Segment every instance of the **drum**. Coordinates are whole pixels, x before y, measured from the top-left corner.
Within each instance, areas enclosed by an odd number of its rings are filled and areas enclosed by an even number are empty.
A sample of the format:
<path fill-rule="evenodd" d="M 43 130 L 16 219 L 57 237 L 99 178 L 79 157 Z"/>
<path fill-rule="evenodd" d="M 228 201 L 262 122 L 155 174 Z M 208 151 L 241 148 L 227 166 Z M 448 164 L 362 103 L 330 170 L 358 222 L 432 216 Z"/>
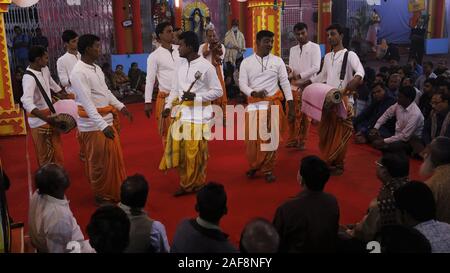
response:
<path fill-rule="evenodd" d="M 74 100 L 59 100 L 53 104 L 54 107 L 56 111 L 57 117 L 56 119 L 63 122 L 63 126 L 59 128 L 58 129 L 63 133 L 68 133 L 77 126 L 76 120 L 78 119 L 78 107 Z"/>
<path fill-rule="evenodd" d="M 345 105 L 343 100 L 343 96 L 342 91 L 338 89 L 326 84 L 319 83 L 315 83 L 308 86 L 303 90 L 302 99 L 302 107 L 301 111 L 313 119 L 319 121 L 321 120 L 322 112 L 327 111 L 333 108 L 333 106 L 336 106 L 337 113 L 340 117 L 345 118 L 347 117 L 347 113 Z"/>

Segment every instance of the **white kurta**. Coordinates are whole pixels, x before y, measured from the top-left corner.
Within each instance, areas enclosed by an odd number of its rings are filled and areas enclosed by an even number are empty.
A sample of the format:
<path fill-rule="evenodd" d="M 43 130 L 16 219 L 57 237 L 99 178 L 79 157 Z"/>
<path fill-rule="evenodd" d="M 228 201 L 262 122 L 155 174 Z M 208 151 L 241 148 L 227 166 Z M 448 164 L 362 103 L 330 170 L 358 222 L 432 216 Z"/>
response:
<path fill-rule="evenodd" d="M 111 113 L 103 117 L 98 113 L 97 109 L 111 105 L 120 111 L 124 106 L 111 92 L 106 85 L 105 78 L 101 68 L 97 64 L 91 65 L 87 64 L 80 60 L 75 66 L 70 76 L 73 89 L 76 96 L 75 100 L 77 104 L 82 106 L 88 114 L 89 118 L 79 118 L 77 122 L 79 131 L 84 132 L 103 130 L 107 127 L 113 125 L 113 117 Z"/>
<path fill-rule="evenodd" d="M 290 51 L 289 61 L 289 65 L 293 71 L 294 75 L 300 75 L 302 80 L 308 80 L 319 72 L 321 63 L 321 55 L 320 46 L 317 44 L 309 41 L 309 42 L 302 46 L 298 45 L 291 48 Z"/>
<path fill-rule="evenodd" d="M 57 71 L 58 75 L 61 85 L 65 88 L 67 92 L 73 93 L 71 86 L 70 78 L 70 74 L 75 65 L 81 58 L 81 54 L 77 52 L 77 54 L 75 55 L 68 52 L 67 52 L 57 60 Z"/>
<path fill-rule="evenodd" d="M 174 77 L 177 64 L 180 60 L 178 46 L 173 45 L 173 51 L 171 52 L 163 47 L 162 46 L 156 49 L 154 52 L 150 54 L 147 60 L 147 72 L 145 92 L 145 103 L 151 103 L 153 95 L 154 90 L 154 86 L 156 78 L 158 79 L 158 86 L 160 92 L 170 92 L 172 86 L 172 82 Z"/>
<path fill-rule="evenodd" d="M 22 79 L 23 91 L 23 95 L 21 99 L 24 108 L 29 114 L 34 109 L 43 110 L 49 108 L 42 95 L 35 80 L 32 76 L 25 74 Z M 29 67 L 27 69 L 34 73 L 38 79 L 45 91 L 51 101 L 51 90 L 58 92 L 62 90 L 61 88 L 52 78 L 48 67 L 43 68 L 39 71 L 34 70 Z M 36 128 L 46 124 L 46 122 L 36 117 L 28 117 L 28 121 L 30 128 Z"/>
<path fill-rule="evenodd" d="M 253 91 L 260 91 L 265 90 L 268 92 L 268 96 L 274 96 L 279 89 L 279 83 L 284 93 L 285 99 L 288 101 L 293 99 L 291 87 L 288 77 L 285 63 L 280 57 L 270 54 L 262 59 L 258 55 L 254 54 L 253 55 L 243 60 L 240 67 L 239 82 L 239 89 L 249 97 Z M 252 103 L 247 106 L 248 111 L 261 110 L 268 109 L 269 102 L 265 101 L 254 103 Z"/>
<path fill-rule="evenodd" d="M 213 117 L 212 106 L 201 106 L 203 102 L 210 102 L 222 96 L 223 94 L 222 88 L 215 70 L 214 66 L 203 57 L 199 57 L 189 63 L 186 59 L 182 58 L 176 71 L 172 89 L 166 103 L 165 108 L 171 108 L 174 100 L 178 98 L 181 101 L 184 92 L 188 90 L 191 84 L 195 79 L 195 73 L 200 72 L 202 77 L 195 83 L 190 91 L 191 92 L 196 94 L 195 100 L 199 102 L 199 106 L 184 107 L 181 111 L 181 120 L 194 123 L 208 123 Z"/>

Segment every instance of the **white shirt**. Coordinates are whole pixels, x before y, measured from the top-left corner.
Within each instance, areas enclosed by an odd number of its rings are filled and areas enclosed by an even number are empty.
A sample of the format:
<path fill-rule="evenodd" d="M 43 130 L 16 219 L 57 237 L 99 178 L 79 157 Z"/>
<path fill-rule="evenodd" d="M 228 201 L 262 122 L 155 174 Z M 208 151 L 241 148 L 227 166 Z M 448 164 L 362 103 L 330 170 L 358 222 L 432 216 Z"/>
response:
<path fill-rule="evenodd" d="M 103 117 L 98 113 L 97 109 L 111 105 L 120 111 L 124 106 L 111 92 L 106 85 L 104 73 L 103 73 L 101 68 L 96 64 L 92 65 L 87 64 L 80 60 L 74 67 L 70 76 L 73 90 L 76 96 L 75 100 L 77 104 L 82 106 L 90 118 L 79 118 L 77 122 L 78 128 L 79 131 L 84 132 L 103 130 L 107 127 L 112 125 L 113 121 L 113 115 L 109 114 Z"/>
<path fill-rule="evenodd" d="M 239 82 L 240 90 L 250 98 L 252 91 L 260 91 L 265 90 L 268 92 L 268 96 L 274 96 L 279 89 L 279 82 L 284 94 L 286 101 L 293 100 L 291 86 L 289 81 L 285 63 L 280 57 L 270 54 L 261 59 L 258 55 L 254 54 L 243 60 L 240 67 Z M 268 109 L 269 102 L 265 101 L 248 104 L 247 111 L 264 110 Z"/>
<path fill-rule="evenodd" d="M 83 242 L 84 237 L 79 226 L 70 209 L 68 199 L 61 200 L 45 194 L 41 195 L 36 191 L 31 198 L 29 210 L 29 233 L 33 244 L 39 252 L 50 253 L 60 253 L 69 252 L 66 248 L 67 244 L 71 241 Z"/>
<path fill-rule="evenodd" d="M 77 54 L 75 55 L 68 52 L 67 52 L 57 60 L 57 71 L 58 75 L 61 85 L 65 88 L 67 92 L 73 93 L 72 89 L 71 88 L 70 78 L 70 74 L 72 70 L 75 65 L 81 58 L 81 54 L 77 52 Z"/>
<path fill-rule="evenodd" d="M 324 63 L 321 72 L 311 79 L 313 83 L 317 82 L 321 83 L 325 83 L 333 87 L 342 89 L 346 87 L 349 82 L 356 76 L 358 75 L 364 78 L 365 74 L 364 68 L 360 61 L 358 56 L 352 51 L 349 52 L 347 62 L 346 73 L 343 81 L 341 83 L 340 76 L 341 70 L 345 52 L 349 51 L 346 48 L 335 53 L 334 51 L 327 53 L 324 58 Z M 350 103 L 353 104 L 353 97 L 348 98 Z"/>
<path fill-rule="evenodd" d="M 169 93 L 171 89 L 176 67 L 176 65 L 180 60 L 179 53 L 177 45 L 172 45 L 173 51 L 171 52 L 163 47 L 162 46 L 158 47 L 155 51 L 150 54 L 147 60 L 147 71 L 145 93 L 145 103 L 151 103 L 152 101 L 155 81 L 155 77 L 157 77 L 158 81 L 159 92 L 165 92 Z"/>
<path fill-rule="evenodd" d="M 202 74 L 200 79 L 196 82 L 190 91 L 197 94 L 195 100 L 200 102 L 200 106 L 184 107 L 181 110 L 181 120 L 194 123 L 208 123 L 213 117 L 212 106 L 201 106 L 201 102 L 208 102 L 213 101 L 223 95 L 223 91 L 214 66 L 203 57 L 199 57 L 189 63 L 186 58 L 182 58 L 176 71 L 172 89 L 166 103 L 165 108 L 171 108 L 173 102 L 177 97 L 181 101 L 184 92 L 188 90 L 192 82 L 194 82 L 196 72 L 198 71 Z"/>
<path fill-rule="evenodd" d="M 392 143 L 398 141 L 408 141 L 413 135 L 421 137 L 424 123 L 424 118 L 420 110 L 417 105 L 413 101 L 406 109 L 401 106 L 397 103 L 388 108 L 384 114 L 379 118 L 374 128 L 378 130 L 386 121 L 393 117 L 396 117 L 395 135 L 391 137 L 383 139 L 385 143 Z"/>
<path fill-rule="evenodd" d="M 48 109 L 49 108 L 42 95 L 35 80 L 32 76 L 25 74 L 22 79 L 23 91 L 23 95 L 21 99 L 24 109 L 29 113 L 36 108 L 40 110 Z M 58 92 L 62 90 L 61 88 L 52 78 L 48 67 L 43 68 L 39 71 L 34 70 L 29 67 L 27 69 L 34 73 L 38 79 L 45 91 L 50 100 L 52 98 L 51 94 L 51 90 Z M 46 124 L 46 122 L 36 117 L 28 117 L 28 121 L 30 128 L 36 128 Z"/>
<path fill-rule="evenodd" d="M 290 67 L 293 71 L 294 75 L 300 75 L 301 79 L 308 80 L 319 72 L 321 63 L 321 53 L 319 45 L 310 41 L 301 47 L 299 45 L 295 46 L 290 49 L 289 64 Z"/>

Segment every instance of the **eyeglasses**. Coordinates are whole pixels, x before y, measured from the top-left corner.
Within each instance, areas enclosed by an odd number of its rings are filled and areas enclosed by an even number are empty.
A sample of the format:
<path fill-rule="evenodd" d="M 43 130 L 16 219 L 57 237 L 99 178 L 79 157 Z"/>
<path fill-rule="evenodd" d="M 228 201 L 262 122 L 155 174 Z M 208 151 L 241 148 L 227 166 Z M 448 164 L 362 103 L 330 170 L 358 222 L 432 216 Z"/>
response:
<path fill-rule="evenodd" d="M 380 163 L 381 162 L 375 161 L 375 163 L 377 166 L 378 167 L 385 167 Z"/>

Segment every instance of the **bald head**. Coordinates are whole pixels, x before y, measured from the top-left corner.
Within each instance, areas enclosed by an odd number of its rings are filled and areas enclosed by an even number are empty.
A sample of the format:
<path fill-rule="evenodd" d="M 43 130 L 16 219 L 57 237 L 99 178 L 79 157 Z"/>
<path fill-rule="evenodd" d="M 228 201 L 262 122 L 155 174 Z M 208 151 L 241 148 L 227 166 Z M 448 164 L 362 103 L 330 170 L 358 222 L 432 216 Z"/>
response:
<path fill-rule="evenodd" d="M 268 221 L 262 218 L 258 218 L 249 222 L 244 229 L 241 235 L 241 239 L 240 244 L 241 252 L 248 253 L 274 253 L 278 251 L 279 244 L 280 240 L 279 236 L 276 230 L 272 224 Z"/>
<path fill-rule="evenodd" d="M 443 165 L 450 164 L 450 138 L 446 137 L 436 137 L 432 142 L 430 146 L 431 153 L 430 155 L 431 161 L 434 167 L 437 167 Z"/>

